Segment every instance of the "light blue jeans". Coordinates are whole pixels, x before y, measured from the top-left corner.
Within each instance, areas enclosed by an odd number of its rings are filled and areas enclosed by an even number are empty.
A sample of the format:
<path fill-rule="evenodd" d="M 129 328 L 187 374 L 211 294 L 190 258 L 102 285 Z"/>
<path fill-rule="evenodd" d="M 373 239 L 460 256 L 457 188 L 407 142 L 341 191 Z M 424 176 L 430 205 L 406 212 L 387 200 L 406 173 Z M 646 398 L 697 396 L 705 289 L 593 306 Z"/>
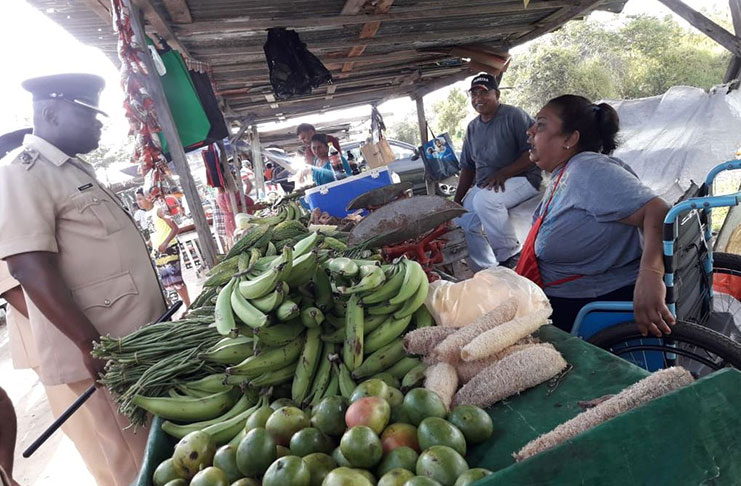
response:
<path fill-rule="evenodd" d="M 526 177 L 514 177 L 505 181 L 505 190 L 497 192 L 475 186 L 471 187 L 463 200 L 463 206 L 469 212 L 456 219 L 456 223 L 464 230 L 469 252 L 470 265 L 473 271 L 477 271 L 494 266 L 516 254 L 520 249 L 520 243 L 517 238 L 515 229 L 510 220 L 508 210 L 517 205 L 536 195 L 538 191 L 529 182 Z"/>

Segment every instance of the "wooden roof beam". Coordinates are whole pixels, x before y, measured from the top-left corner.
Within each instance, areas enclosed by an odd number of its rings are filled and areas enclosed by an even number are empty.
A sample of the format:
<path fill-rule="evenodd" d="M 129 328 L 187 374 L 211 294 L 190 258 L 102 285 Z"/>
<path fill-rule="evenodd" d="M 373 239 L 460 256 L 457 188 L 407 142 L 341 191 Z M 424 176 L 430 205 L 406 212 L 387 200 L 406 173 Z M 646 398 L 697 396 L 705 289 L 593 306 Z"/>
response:
<path fill-rule="evenodd" d="M 526 42 L 556 30 L 569 20 L 584 15 L 601 4 L 604 0 L 580 0 L 575 2 L 571 2 L 571 6 L 564 6 L 559 10 L 537 23 L 529 32 L 514 36 L 507 46 L 508 48 L 513 46 L 522 44 Z"/>
<path fill-rule="evenodd" d="M 699 12 L 696 11 L 679 0 L 658 0 L 678 15 L 719 44 L 728 50 L 736 57 L 741 57 L 741 39 L 723 28 Z"/>
<path fill-rule="evenodd" d="M 384 22 L 391 22 L 458 17 L 478 17 L 517 12 L 528 12 L 540 10 L 553 10 L 574 4 L 566 0 L 543 1 L 531 1 L 527 9 L 523 9 L 522 0 L 466 7 L 433 7 L 424 9 L 414 8 L 400 8 L 386 13 L 365 15 L 313 16 L 306 16 L 290 18 L 276 17 L 263 19 L 241 18 L 222 20 L 197 21 L 187 25 L 177 25 L 173 27 L 182 38 L 201 34 L 260 31 L 275 27 L 284 27 L 298 29 L 321 26 L 341 29 L 348 25 L 357 25 L 375 21 Z"/>
<path fill-rule="evenodd" d="M 169 14 L 172 21 L 177 24 L 189 24 L 193 22 L 187 0 L 162 0 L 166 10 Z"/>
<path fill-rule="evenodd" d="M 521 33 L 532 28 L 532 24 L 516 24 L 505 26 L 497 27 L 487 31 L 472 32 L 471 28 L 423 33 L 417 33 L 377 37 L 363 41 L 366 45 L 379 46 L 402 45 L 404 49 L 408 49 L 416 44 L 425 44 L 440 45 L 466 43 L 464 44 L 477 43 L 498 42 L 498 38 L 512 34 Z M 235 55 L 250 55 L 263 53 L 263 48 L 261 43 L 260 45 L 235 46 L 236 47 L 218 46 L 200 48 L 194 52 L 208 58 L 228 57 L 233 59 Z M 321 41 L 305 40 L 311 52 L 334 50 L 353 47 L 357 44 L 357 40 L 328 39 Z M 498 47 L 495 43 L 492 47 Z"/>
<path fill-rule="evenodd" d="M 142 11 L 146 20 L 155 30 L 162 37 L 169 43 L 171 47 L 175 48 L 179 51 L 186 57 L 192 57 L 186 47 L 182 44 L 163 17 L 154 7 L 150 0 L 132 0 L 133 4 Z"/>
<path fill-rule="evenodd" d="M 90 9 L 108 24 L 110 24 L 112 20 L 110 9 L 110 2 L 103 0 L 83 0 L 83 3 L 87 5 Z"/>
<path fill-rule="evenodd" d="M 374 38 L 380 28 L 381 22 L 379 21 L 372 21 L 363 24 L 359 37 L 360 40 L 364 40 Z M 394 0 L 379 0 L 379 1 L 375 8 L 374 15 L 387 14 L 390 10 L 393 4 Z M 359 44 L 351 48 L 348 53 L 348 57 L 357 57 L 362 55 L 366 48 L 366 43 L 359 43 Z M 352 70 L 355 64 L 351 62 L 346 62 L 342 68 L 342 73 L 346 73 Z M 340 78 L 347 76 L 344 74 L 339 74 Z M 349 2 L 355 0 L 347 0 Z"/>
<path fill-rule="evenodd" d="M 333 70 L 328 66 L 335 65 L 340 65 L 335 69 L 340 69 L 342 64 L 349 60 L 361 64 L 375 63 L 379 61 L 433 60 L 436 59 L 443 59 L 450 56 L 434 52 L 422 52 L 414 50 L 404 50 L 389 53 L 369 55 L 364 55 L 357 58 L 353 58 L 341 57 L 337 58 L 329 57 L 326 54 L 318 56 L 329 70 Z M 250 62 L 226 64 L 212 63 L 211 66 L 215 73 L 242 72 L 240 71 L 250 72 L 254 70 L 253 68 L 262 68 L 263 72 L 268 70 L 264 58 L 254 62 Z"/>

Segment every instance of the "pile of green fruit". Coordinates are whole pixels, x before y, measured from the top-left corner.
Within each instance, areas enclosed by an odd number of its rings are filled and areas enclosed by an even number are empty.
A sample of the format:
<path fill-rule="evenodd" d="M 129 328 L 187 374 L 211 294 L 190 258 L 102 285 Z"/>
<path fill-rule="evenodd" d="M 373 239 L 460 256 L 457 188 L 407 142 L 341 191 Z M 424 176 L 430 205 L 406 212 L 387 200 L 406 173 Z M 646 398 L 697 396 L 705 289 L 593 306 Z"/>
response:
<path fill-rule="evenodd" d="M 482 410 L 473 406 L 459 406 L 448 413 L 441 399 L 432 391 L 422 388 L 413 388 L 405 394 L 380 379 L 374 378 L 363 382 L 351 391 L 349 399 L 341 396 L 327 396 L 310 409 L 304 410 L 288 399 L 280 399 L 268 405 L 265 396 L 240 419 L 243 424 L 239 439 L 220 447 L 208 429 L 190 432 L 179 441 L 171 458 L 158 465 L 153 477 L 154 486 L 348 486 L 467 486 L 492 473 L 480 468 L 470 469 L 465 459 L 467 446 L 489 440 L 493 431 L 492 419 Z"/>

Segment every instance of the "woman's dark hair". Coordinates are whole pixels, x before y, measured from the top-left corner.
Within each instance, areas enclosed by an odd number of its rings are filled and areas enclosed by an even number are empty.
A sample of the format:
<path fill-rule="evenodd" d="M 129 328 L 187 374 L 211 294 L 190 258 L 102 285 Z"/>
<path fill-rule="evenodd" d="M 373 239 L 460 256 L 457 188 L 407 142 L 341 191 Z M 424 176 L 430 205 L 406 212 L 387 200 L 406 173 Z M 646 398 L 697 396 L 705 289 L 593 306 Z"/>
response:
<path fill-rule="evenodd" d="M 302 123 L 300 124 L 299 124 L 296 130 L 296 134 L 298 135 L 303 132 L 306 132 L 315 131 L 315 127 L 312 125 L 308 123 Z"/>
<path fill-rule="evenodd" d="M 144 191 L 143 187 L 140 187 L 136 189 L 135 194 L 144 196 Z"/>
<path fill-rule="evenodd" d="M 328 146 L 329 142 L 328 138 L 326 134 L 318 133 L 314 135 L 313 135 L 310 141 L 310 142 L 314 142 L 316 141 Z"/>
<path fill-rule="evenodd" d="M 580 151 L 591 151 L 610 155 L 618 145 L 617 135 L 619 131 L 619 117 L 615 109 L 607 103 L 595 104 L 583 96 L 573 95 L 563 95 L 549 101 L 548 104 L 556 109 L 561 119 L 564 133 L 571 133 L 578 130 L 580 135 L 578 144 Z"/>

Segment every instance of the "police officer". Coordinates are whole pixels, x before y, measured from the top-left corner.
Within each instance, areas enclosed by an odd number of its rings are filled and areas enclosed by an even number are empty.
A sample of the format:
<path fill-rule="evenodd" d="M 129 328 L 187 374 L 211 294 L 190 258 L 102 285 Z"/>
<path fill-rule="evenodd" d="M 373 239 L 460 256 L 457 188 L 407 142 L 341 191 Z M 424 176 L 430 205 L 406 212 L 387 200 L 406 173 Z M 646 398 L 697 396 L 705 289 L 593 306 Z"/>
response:
<path fill-rule="evenodd" d="M 65 385 L 78 395 L 91 385 L 103 368 L 103 363 L 91 357 L 92 342 L 105 334 L 120 337 L 157 318 L 166 309 L 160 288 L 145 245 L 134 223 L 112 194 L 100 185 L 91 166 L 78 157 L 98 147 L 102 124 L 97 120 L 99 95 L 105 84 L 100 77 L 86 74 L 63 74 L 26 80 L 22 86 L 33 94 L 33 133 L 24 137 L 23 146 L 9 153 L 0 163 L 0 259 L 5 260 L 12 275 L 21 285 L 25 293 L 29 319 L 40 362 L 40 376 L 45 385 Z M 95 418 L 96 427 L 88 432 L 90 440 L 99 442 L 116 485 L 129 485 L 141 467 L 147 431 L 123 431 L 129 422 L 117 413 L 116 403 L 106 389 L 99 389 L 84 405 Z"/>

